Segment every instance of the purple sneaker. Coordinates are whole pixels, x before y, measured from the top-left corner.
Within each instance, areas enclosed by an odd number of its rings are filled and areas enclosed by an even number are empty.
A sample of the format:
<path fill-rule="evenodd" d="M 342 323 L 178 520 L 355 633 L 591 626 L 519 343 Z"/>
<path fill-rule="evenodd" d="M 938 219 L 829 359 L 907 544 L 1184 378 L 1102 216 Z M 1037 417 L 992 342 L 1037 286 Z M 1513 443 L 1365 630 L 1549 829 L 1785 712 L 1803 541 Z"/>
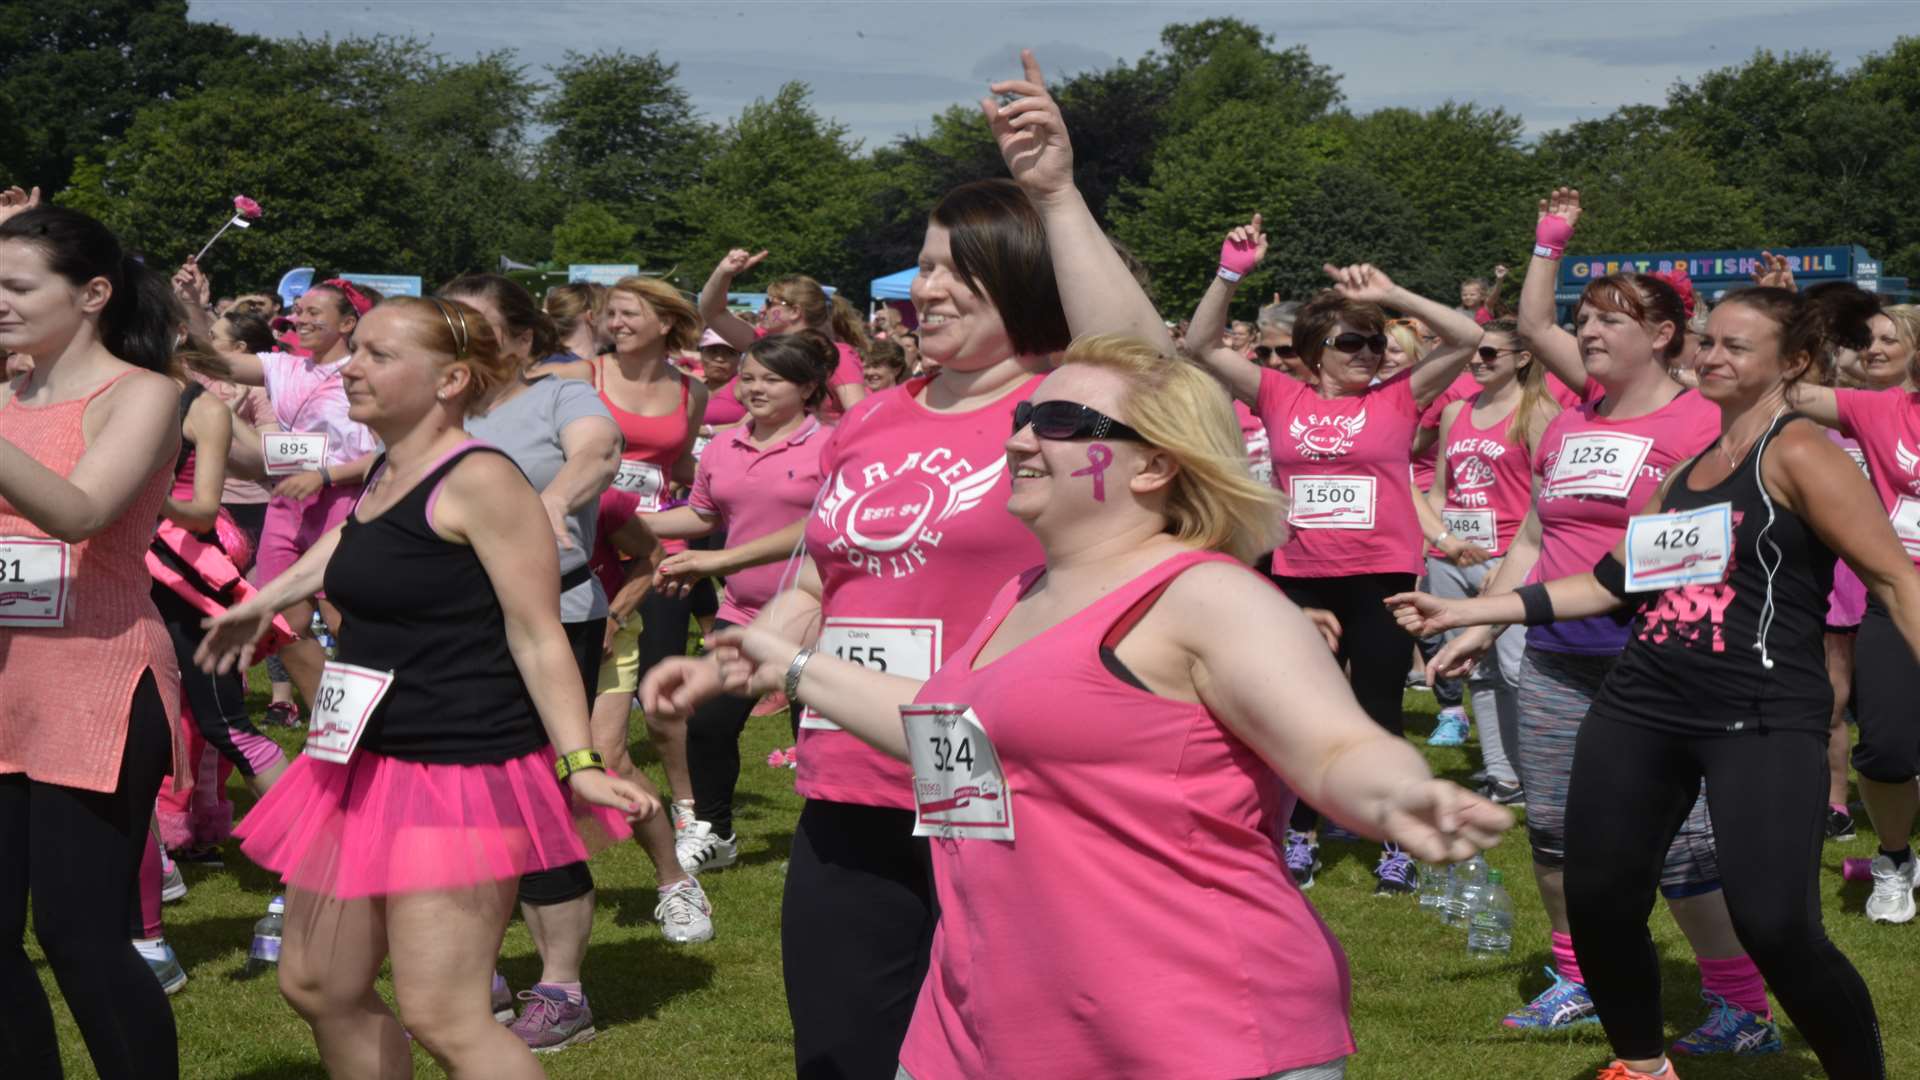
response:
<path fill-rule="evenodd" d="M 521 1015 L 509 1028 L 536 1053 L 552 1052 L 593 1040 L 596 1034 L 590 1009 L 584 996 L 578 1005 L 570 1001 L 566 992 L 544 984 L 536 984 L 532 990 L 519 993 L 518 998 L 527 1004 Z"/>
<path fill-rule="evenodd" d="M 1313 887 L 1315 872 L 1321 865 L 1317 855 L 1318 847 L 1309 833 L 1287 829 L 1284 856 L 1287 867 L 1297 887 L 1303 890 Z"/>
<path fill-rule="evenodd" d="M 1389 844 L 1383 846 L 1375 872 L 1378 880 L 1375 891 L 1375 895 L 1396 895 L 1413 893 L 1417 890 L 1415 862 L 1396 845 Z"/>
<path fill-rule="evenodd" d="M 513 994 L 505 978 L 496 971 L 492 975 L 490 997 L 494 1018 L 498 1023 L 511 1024 L 516 1018 Z"/>

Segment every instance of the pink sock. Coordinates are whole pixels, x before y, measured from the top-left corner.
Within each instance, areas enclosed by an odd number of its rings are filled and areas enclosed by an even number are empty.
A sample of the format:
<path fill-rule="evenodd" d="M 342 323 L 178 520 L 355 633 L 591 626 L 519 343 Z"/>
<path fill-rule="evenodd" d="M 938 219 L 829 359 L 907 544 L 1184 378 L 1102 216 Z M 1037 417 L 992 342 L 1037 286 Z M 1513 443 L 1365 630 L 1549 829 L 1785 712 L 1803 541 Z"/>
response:
<path fill-rule="evenodd" d="M 1552 932 L 1551 937 L 1551 947 L 1556 969 L 1562 978 L 1585 985 L 1584 981 L 1574 949 L 1570 933 Z"/>
<path fill-rule="evenodd" d="M 546 987 L 563 992 L 571 1004 L 579 1005 L 585 1001 L 581 982 L 552 982 L 542 981 L 536 985 Z"/>
<path fill-rule="evenodd" d="M 162 913 L 162 896 L 163 873 L 161 861 L 161 850 L 157 842 L 150 838 L 145 846 L 138 877 L 138 889 L 143 937 L 150 940 L 160 938 L 164 935 Z"/>
<path fill-rule="evenodd" d="M 1772 1017 L 1763 979 L 1749 956 L 1742 955 L 1727 959 L 1697 958 L 1704 989 L 1722 997 L 1734 1005 L 1767 1019 Z"/>

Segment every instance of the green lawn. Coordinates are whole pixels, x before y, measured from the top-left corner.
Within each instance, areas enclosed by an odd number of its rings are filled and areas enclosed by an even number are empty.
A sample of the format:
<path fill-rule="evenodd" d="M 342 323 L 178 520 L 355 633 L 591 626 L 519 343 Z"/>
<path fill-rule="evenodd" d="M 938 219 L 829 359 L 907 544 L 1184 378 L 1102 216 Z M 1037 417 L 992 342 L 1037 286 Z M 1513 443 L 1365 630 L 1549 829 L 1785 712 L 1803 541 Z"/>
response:
<path fill-rule="evenodd" d="M 604 853 L 593 864 L 601 902 L 585 979 L 601 1034 L 594 1043 L 544 1059 L 551 1076 L 619 1080 L 790 1076 L 789 1032 L 779 968 L 777 923 L 785 855 L 799 804 L 788 771 L 764 766 L 767 751 L 789 744 L 787 718 L 782 715 L 754 720 L 748 729 L 738 822 L 743 863 L 704 879 L 716 909 L 716 940 L 690 948 L 666 944 L 651 921 L 655 886 L 650 865 L 632 845 Z M 1502 1014 L 1544 986 L 1546 929 L 1528 868 L 1524 834 L 1516 829 L 1491 857 L 1507 879 L 1518 909 L 1515 954 L 1505 963 L 1467 958 L 1462 935 L 1420 915 L 1410 898 L 1373 898 L 1369 848 L 1330 846 L 1322 852 L 1329 865 L 1309 895 L 1347 948 L 1354 972 L 1356 1030 L 1361 1051 L 1349 1072 L 1353 1080 L 1528 1078 L 1589 1080 L 1608 1055 L 1597 1026 L 1569 1036 L 1525 1038 L 1497 1026 Z M 166 911 L 168 933 L 192 979 L 173 1001 L 181 1036 L 183 1075 L 193 1078 L 302 1078 L 323 1076 L 307 1030 L 266 980 L 239 979 L 252 923 L 262 914 L 274 884 L 232 852 L 227 870 L 187 870 L 191 893 Z M 1878 1002 L 1891 1076 L 1920 1068 L 1920 993 L 1915 993 L 1920 927 L 1869 926 L 1861 913 L 1866 888 L 1839 880 L 1841 858 L 1872 853 L 1865 838 L 1825 849 L 1823 884 L 1829 930 L 1863 972 Z M 1695 968 L 1671 919 L 1659 913 L 1653 929 L 1667 959 L 1663 995 L 1672 1032 L 1677 1035 L 1703 1018 Z M 1782 1080 L 1822 1075 L 1812 1055 L 1789 1028 L 1787 1053 L 1769 1058 L 1686 1062 L 1685 1080 Z M 525 989 L 539 968 L 525 928 L 516 921 L 507 936 L 501 968 L 516 989 Z M 43 969 L 60 1023 L 69 1077 L 92 1076 L 81 1041 Z M 1427 750 L 1437 771 L 1461 779 L 1472 768 L 1469 750 Z M 1432 700 L 1420 693 L 1408 696 L 1414 731 L 1422 737 L 1431 723 Z M 418 1053 L 420 1076 L 441 1075 L 429 1058 Z"/>

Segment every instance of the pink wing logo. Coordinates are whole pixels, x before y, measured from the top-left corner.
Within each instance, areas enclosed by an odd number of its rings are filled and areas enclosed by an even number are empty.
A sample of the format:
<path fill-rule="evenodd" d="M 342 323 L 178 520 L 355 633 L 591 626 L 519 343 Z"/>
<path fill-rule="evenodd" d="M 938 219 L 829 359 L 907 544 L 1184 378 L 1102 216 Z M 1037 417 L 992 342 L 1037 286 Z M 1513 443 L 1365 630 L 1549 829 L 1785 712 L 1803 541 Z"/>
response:
<path fill-rule="evenodd" d="M 1307 414 L 1304 418 L 1297 417 L 1290 421 L 1289 434 L 1296 442 L 1296 451 L 1308 459 L 1325 459 L 1341 456 L 1350 451 L 1355 440 L 1365 428 L 1368 414 L 1363 407 L 1357 414 L 1350 416 Z"/>

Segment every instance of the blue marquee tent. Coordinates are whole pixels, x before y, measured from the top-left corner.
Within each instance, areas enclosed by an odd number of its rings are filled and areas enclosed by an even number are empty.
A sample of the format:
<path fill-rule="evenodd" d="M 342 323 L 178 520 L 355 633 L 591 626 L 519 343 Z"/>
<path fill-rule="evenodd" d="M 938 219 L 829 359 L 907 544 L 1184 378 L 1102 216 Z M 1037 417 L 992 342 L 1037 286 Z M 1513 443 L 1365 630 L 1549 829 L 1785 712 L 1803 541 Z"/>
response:
<path fill-rule="evenodd" d="M 870 285 L 870 296 L 876 301 L 909 299 L 911 282 L 917 277 L 917 266 L 882 277 L 873 279 Z"/>

